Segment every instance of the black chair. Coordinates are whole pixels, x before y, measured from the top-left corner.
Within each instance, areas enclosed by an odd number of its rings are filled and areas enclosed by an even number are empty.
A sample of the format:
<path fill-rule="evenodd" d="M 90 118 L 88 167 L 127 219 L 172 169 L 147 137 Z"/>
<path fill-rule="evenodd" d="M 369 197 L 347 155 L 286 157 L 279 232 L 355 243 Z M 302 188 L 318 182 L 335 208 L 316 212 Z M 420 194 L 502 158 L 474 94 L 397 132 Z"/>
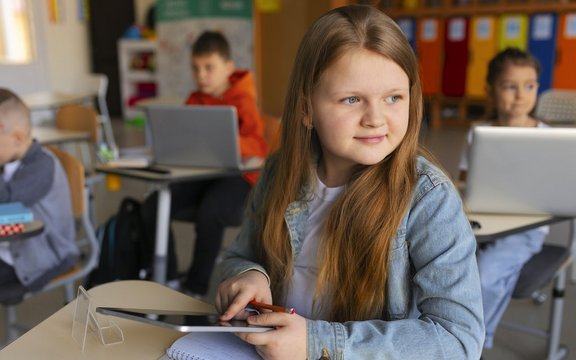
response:
<path fill-rule="evenodd" d="M 539 292 L 553 281 L 552 300 L 547 329 L 540 329 L 502 319 L 500 325 L 507 328 L 542 337 L 547 338 L 547 360 L 557 360 L 565 358 L 569 352 L 567 346 L 560 344 L 560 338 L 562 326 L 565 283 L 567 267 L 573 262 L 570 246 L 544 244 L 541 252 L 535 255 L 524 265 L 513 293 L 513 299 L 524 299 L 531 298 L 537 303 L 541 304 L 545 300 Z M 570 238 L 572 238 L 574 227 L 574 219 L 572 223 Z"/>

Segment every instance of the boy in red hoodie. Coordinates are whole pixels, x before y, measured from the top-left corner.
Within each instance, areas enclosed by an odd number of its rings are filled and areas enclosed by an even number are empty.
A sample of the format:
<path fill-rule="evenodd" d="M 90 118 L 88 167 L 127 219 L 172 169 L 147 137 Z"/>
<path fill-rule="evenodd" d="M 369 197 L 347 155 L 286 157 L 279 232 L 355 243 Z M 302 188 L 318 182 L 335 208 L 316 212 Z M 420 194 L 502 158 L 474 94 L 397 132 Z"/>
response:
<path fill-rule="evenodd" d="M 251 173 L 242 175 L 174 184 L 171 188 L 172 192 L 171 214 L 176 214 L 179 210 L 193 207 L 196 236 L 193 258 L 186 278 L 182 284 L 183 290 L 193 294 L 204 296 L 207 292 L 213 267 L 221 246 L 225 227 L 240 225 L 246 197 L 257 179 L 259 173 Z M 191 93 L 185 103 L 191 105 L 231 105 L 237 108 L 240 150 L 243 158 L 263 158 L 267 155 L 268 147 L 264 139 L 264 124 L 257 107 L 256 90 L 251 72 L 244 70 L 236 70 L 230 55 L 230 46 L 225 37 L 219 32 L 207 31 L 200 35 L 192 47 L 192 73 L 198 89 Z M 155 194 L 147 199 L 144 205 L 144 216 L 148 224 L 155 224 L 157 196 Z M 148 229 L 148 234 L 155 234 L 154 229 Z"/>

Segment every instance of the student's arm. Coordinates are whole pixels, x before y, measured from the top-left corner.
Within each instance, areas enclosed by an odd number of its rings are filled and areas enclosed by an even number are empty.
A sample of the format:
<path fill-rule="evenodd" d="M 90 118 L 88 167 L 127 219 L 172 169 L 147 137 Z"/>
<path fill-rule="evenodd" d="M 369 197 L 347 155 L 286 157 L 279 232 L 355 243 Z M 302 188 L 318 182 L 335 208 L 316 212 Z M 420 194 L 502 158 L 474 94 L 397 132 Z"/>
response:
<path fill-rule="evenodd" d="M 256 235 L 258 230 L 255 221 L 256 210 L 263 201 L 264 194 L 274 166 L 274 160 L 266 161 L 266 165 L 260 176 L 259 180 L 253 189 L 243 217 L 242 227 L 240 233 L 228 248 L 224 252 L 224 259 L 219 265 L 221 277 L 221 281 L 251 270 L 255 270 L 260 272 L 269 280 L 268 276 L 265 270 L 257 261 L 257 257 L 255 251 L 255 243 Z"/>
<path fill-rule="evenodd" d="M 0 203 L 7 202 L 13 202 L 17 201 L 22 202 L 24 206 L 30 206 L 47 194 L 51 187 L 54 179 L 54 160 L 44 153 L 40 153 L 29 161 L 24 160 L 12 177 L 10 181 L 6 183 L 0 176 Z"/>

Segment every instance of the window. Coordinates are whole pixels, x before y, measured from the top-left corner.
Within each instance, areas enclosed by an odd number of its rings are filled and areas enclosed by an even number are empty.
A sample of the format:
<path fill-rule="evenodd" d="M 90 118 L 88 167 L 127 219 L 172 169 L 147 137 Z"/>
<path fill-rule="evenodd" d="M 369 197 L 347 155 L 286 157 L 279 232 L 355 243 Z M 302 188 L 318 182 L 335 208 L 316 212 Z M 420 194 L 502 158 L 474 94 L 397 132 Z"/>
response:
<path fill-rule="evenodd" d="M 27 0 L 0 0 L 0 62 L 5 63 L 27 63 L 31 62 L 33 56 L 32 49 L 32 40 L 30 22 L 30 8 Z"/>

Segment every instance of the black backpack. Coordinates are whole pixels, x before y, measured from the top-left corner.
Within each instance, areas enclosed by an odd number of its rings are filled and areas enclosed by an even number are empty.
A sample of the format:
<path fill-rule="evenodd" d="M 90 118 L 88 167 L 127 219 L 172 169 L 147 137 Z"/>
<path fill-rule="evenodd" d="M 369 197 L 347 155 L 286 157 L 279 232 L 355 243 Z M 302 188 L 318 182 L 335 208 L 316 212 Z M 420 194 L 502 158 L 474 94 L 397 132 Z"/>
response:
<path fill-rule="evenodd" d="M 105 223 L 98 227 L 96 235 L 100 243 L 100 255 L 98 267 L 90 273 L 86 285 L 89 288 L 96 285 L 117 280 L 140 279 L 152 279 L 154 252 L 154 236 L 146 236 L 142 215 L 142 206 L 140 202 L 128 197 L 122 200 L 118 213 L 110 217 Z M 168 255 L 168 279 L 176 277 L 176 258 L 174 250 L 174 239 L 170 232 Z"/>

